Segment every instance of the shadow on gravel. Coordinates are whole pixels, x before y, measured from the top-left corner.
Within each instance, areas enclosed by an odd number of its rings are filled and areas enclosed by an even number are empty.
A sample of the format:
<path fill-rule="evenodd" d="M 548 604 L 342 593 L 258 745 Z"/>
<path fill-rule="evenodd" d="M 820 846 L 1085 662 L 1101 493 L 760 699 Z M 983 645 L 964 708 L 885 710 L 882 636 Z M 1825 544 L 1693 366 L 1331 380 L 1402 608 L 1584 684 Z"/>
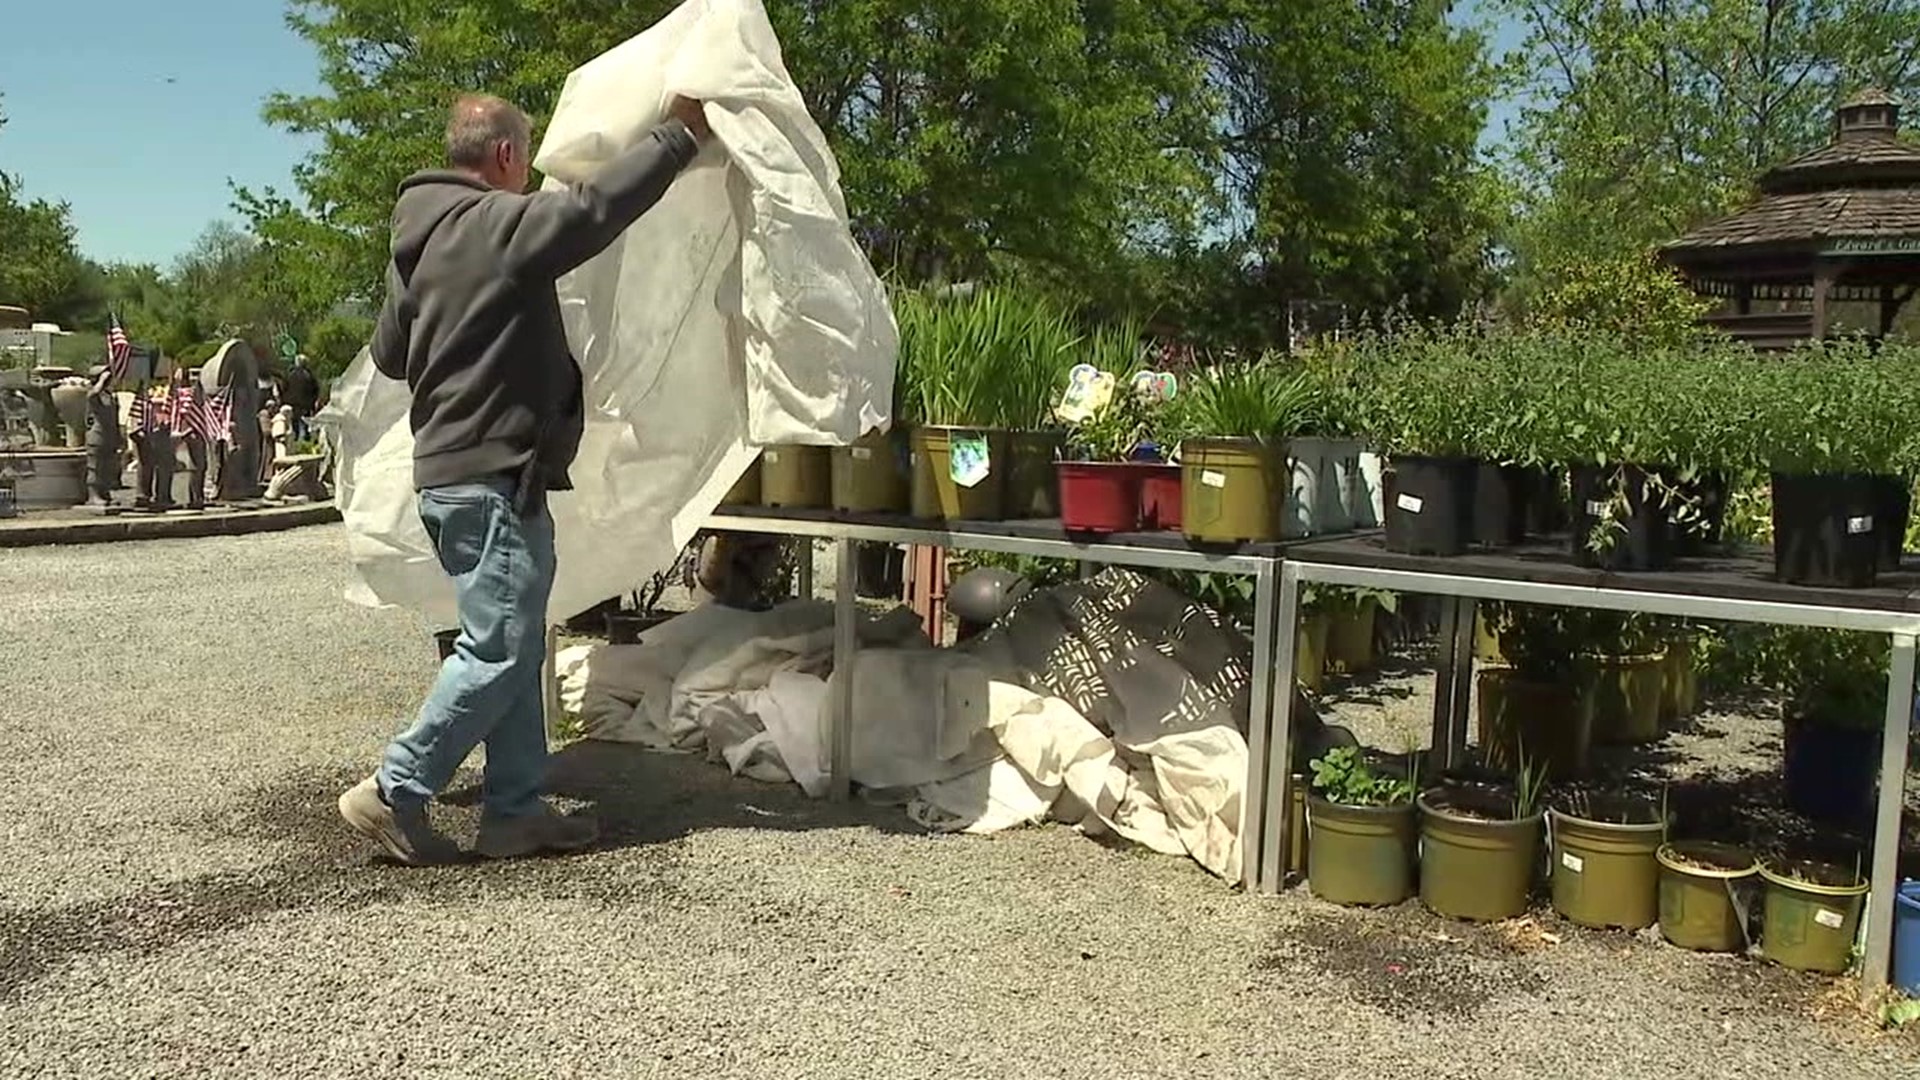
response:
<path fill-rule="evenodd" d="M 695 833 L 718 829 L 800 830 L 862 828 L 898 833 L 922 833 L 896 808 L 810 801 L 796 788 L 741 781 L 696 758 L 655 755 L 632 747 L 581 743 L 554 756 L 550 787 L 563 809 L 589 803 L 603 827 L 602 844 L 580 856 L 414 869 L 377 859 L 338 820 L 335 803 L 339 793 L 365 774 L 348 770 L 321 770 L 295 775 L 239 798 L 231 808 L 187 823 L 187 828 L 224 839 L 258 839 L 295 854 L 258 868 L 167 883 L 108 900 L 33 909 L 0 908 L 0 1005 L 15 1000 L 76 957 L 119 952 L 150 955 L 292 912 L 347 912 L 404 901 L 457 905 L 505 896 L 623 906 L 672 897 L 703 901 L 678 868 L 684 857 L 678 842 Z M 467 846 L 480 812 L 476 787 L 451 792 L 436 811 L 436 824 Z"/>
<path fill-rule="evenodd" d="M 1442 1017 L 1462 1020 L 1505 998 L 1536 994 L 1546 983 L 1525 942 L 1508 927 L 1484 927 L 1438 920 L 1411 904 L 1383 911 L 1348 911 L 1317 907 L 1301 924 L 1277 940 L 1273 952 L 1255 962 L 1255 970 L 1281 978 L 1329 979 L 1350 998 L 1399 1019 Z"/>

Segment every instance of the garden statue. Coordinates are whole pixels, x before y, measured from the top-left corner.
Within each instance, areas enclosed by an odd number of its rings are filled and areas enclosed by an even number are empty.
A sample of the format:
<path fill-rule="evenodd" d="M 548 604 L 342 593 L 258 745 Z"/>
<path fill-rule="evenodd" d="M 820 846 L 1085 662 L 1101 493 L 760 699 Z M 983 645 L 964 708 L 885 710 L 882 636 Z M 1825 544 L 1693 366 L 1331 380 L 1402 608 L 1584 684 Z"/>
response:
<path fill-rule="evenodd" d="M 208 463 L 209 420 L 206 397 L 201 385 L 190 377 L 184 370 L 176 369 L 169 396 L 173 419 L 173 437 L 185 457 L 189 472 L 188 508 L 192 510 L 204 509 Z"/>
<path fill-rule="evenodd" d="M 172 490 L 175 460 L 170 401 L 143 391 L 134 399 L 132 426 L 138 461 L 138 489 L 135 506 L 146 509 L 165 510 L 173 508 Z"/>
<path fill-rule="evenodd" d="M 120 429 L 117 396 L 113 389 L 113 377 L 106 366 L 97 366 L 91 370 L 94 380 L 85 402 L 85 445 L 88 452 L 88 485 L 91 501 L 103 506 L 112 504 L 112 492 L 121 488 L 122 478 L 124 437 Z"/>
<path fill-rule="evenodd" d="M 49 396 L 54 412 L 64 431 L 64 441 L 60 444 L 69 449 L 80 449 L 86 445 L 85 435 L 88 397 L 91 391 L 87 380 L 75 377 L 61 377 L 49 387 Z"/>
<path fill-rule="evenodd" d="M 225 390 L 228 396 L 228 412 L 231 418 L 227 457 L 221 470 L 219 498 L 235 502 L 257 499 L 261 496 L 262 456 L 262 437 L 259 414 L 261 396 L 258 384 L 260 365 L 252 349 L 243 340 L 235 339 L 226 343 L 200 371 L 199 388 L 208 396 Z"/>

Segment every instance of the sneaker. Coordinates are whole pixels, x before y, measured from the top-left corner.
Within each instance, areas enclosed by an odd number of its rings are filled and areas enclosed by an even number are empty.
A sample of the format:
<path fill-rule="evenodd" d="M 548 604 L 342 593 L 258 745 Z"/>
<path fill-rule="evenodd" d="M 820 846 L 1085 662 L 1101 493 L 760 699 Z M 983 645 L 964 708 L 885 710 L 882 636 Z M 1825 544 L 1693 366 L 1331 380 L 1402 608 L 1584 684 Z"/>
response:
<path fill-rule="evenodd" d="M 370 777 L 341 795 L 338 803 L 341 816 L 352 830 L 376 844 L 401 863 L 412 866 L 432 865 L 457 861 L 461 857 L 457 845 L 431 828 L 424 805 L 397 809 L 389 805 L 382 796 L 376 778 Z"/>
<path fill-rule="evenodd" d="M 489 859 L 508 859 L 525 857 L 544 852 L 575 852 L 590 846 L 598 839 L 599 831 L 593 819 L 563 816 L 543 802 L 536 812 L 516 818 L 483 817 L 478 830 L 474 852 Z"/>

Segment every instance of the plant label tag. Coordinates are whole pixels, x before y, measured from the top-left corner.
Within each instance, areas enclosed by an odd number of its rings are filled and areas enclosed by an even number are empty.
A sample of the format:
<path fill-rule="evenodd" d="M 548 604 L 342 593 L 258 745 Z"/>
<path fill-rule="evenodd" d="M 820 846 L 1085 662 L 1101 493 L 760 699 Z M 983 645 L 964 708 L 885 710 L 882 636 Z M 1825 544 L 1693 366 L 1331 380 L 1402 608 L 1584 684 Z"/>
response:
<path fill-rule="evenodd" d="M 1569 852 L 1562 852 L 1561 861 L 1564 867 L 1574 873 L 1582 873 L 1584 868 L 1584 859 Z"/>
<path fill-rule="evenodd" d="M 1610 506 L 1606 501 L 1589 500 L 1586 505 L 1587 514 L 1591 517 L 1598 518 L 1608 517 Z"/>
<path fill-rule="evenodd" d="M 1210 470 L 1203 470 L 1201 474 L 1201 483 L 1205 486 L 1222 490 L 1226 485 L 1228 479 L 1224 473 Z"/>
<path fill-rule="evenodd" d="M 1870 516 L 1848 518 L 1847 529 L 1849 535 L 1861 535 L 1873 532 L 1874 519 Z"/>
<path fill-rule="evenodd" d="M 991 473 L 991 462 L 987 439 L 983 435 L 976 434 L 953 437 L 950 447 L 950 478 L 960 486 L 971 490 L 986 479 Z"/>
<path fill-rule="evenodd" d="M 871 459 L 872 455 L 871 449 L 866 447 L 853 447 L 851 455 L 854 460 L 859 461 L 867 461 Z"/>
<path fill-rule="evenodd" d="M 1840 912 L 1825 908 L 1818 908 L 1814 915 L 1814 921 L 1824 927 L 1837 930 L 1843 926 L 1844 919 Z"/>
<path fill-rule="evenodd" d="M 1404 512 L 1417 515 L 1423 512 L 1424 506 L 1424 499 L 1408 494 L 1400 494 L 1396 500 L 1397 507 Z"/>

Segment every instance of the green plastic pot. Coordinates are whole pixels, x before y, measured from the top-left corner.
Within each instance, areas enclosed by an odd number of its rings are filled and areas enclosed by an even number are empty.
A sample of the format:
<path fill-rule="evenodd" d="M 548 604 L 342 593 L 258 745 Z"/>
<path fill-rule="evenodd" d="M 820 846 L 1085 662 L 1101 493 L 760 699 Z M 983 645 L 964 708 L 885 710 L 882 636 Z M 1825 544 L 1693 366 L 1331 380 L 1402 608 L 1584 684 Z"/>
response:
<path fill-rule="evenodd" d="M 1675 946 L 1697 951 L 1730 953 L 1742 951 L 1747 945 L 1745 902 L 1740 893 L 1758 872 L 1755 860 L 1748 851 L 1729 845 L 1706 842 L 1684 842 L 1662 846 L 1655 854 L 1660 867 L 1659 894 L 1659 919 L 1662 935 Z"/>
<path fill-rule="evenodd" d="M 1767 958 L 1795 970 L 1828 974 L 1842 974 L 1849 966 L 1868 883 L 1847 868 L 1805 861 L 1761 866 L 1758 871 L 1766 886 L 1761 931 L 1762 952 Z"/>
<path fill-rule="evenodd" d="M 1570 921 L 1589 928 L 1637 930 L 1653 925 L 1658 920 L 1660 865 L 1657 856 L 1666 826 L 1657 820 L 1626 824 L 1575 816 L 1555 810 L 1549 812 L 1550 876 L 1553 908 Z M 1637 803 L 1617 800 L 1626 817 L 1658 817 Z"/>
<path fill-rule="evenodd" d="M 1657 741 L 1662 735 L 1661 715 L 1666 696 L 1667 667 L 1664 653 L 1629 657 L 1593 657 L 1585 669 L 1586 695 L 1591 703 L 1594 718 L 1593 737 L 1598 742 L 1616 745 L 1636 745 Z"/>
<path fill-rule="evenodd" d="M 766 507 L 792 509 L 825 509 L 831 505 L 832 493 L 831 451 L 828 447 L 805 446 L 780 446 L 764 449 L 761 461 L 761 504 Z"/>
<path fill-rule="evenodd" d="M 1063 433 L 1043 431 L 1016 431 L 1008 433 L 1008 466 L 1003 497 L 1005 517 L 1009 520 L 1055 519 L 1061 515 L 1057 465 L 1064 442 Z"/>
<path fill-rule="evenodd" d="M 914 517 L 935 520 L 1003 521 L 1009 454 L 1007 433 L 983 428 L 919 427 L 911 432 L 911 511 Z M 985 478 L 972 487 L 963 487 L 951 475 L 951 449 L 956 438 L 985 437 L 988 445 L 989 470 Z"/>
<path fill-rule="evenodd" d="M 1675 722 L 1694 716 L 1699 709 L 1698 674 L 1694 664 L 1695 644 L 1692 638 L 1678 638 L 1668 643 L 1665 659 L 1665 693 L 1662 710 L 1662 720 L 1669 722 Z"/>
<path fill-rule="evenodd" d="M 1388 906 L 1402 903 L 1412 895 L 1415 858 L 1416 820 L 1413 806 L 1369 807 L 1340 805 L 1315 796 L 1309 800 L 1308 882 L 1313 895 L 1334 903 L 1351 906 Z"/>
<path fill-rule="evenodd" d="M 1375 630 L 1377 601 L 1367 597 L 1357 610 L 1344 610 L 1330 614 L 1327 645 L 1325 654 L 1327 666 L 1332 671 L 1347 674 L 1369 671 L 1375 664 Z"/>
<path fill-rule="evenodd" d="M 1330 617 L 1323 612 L 1302 615 L 1296 639 L 1295 666 L 1295 680 L 1299 686 L 1311 692 L 1318 693 L 1325 687 L 1326 660 L 1331 628 Z"/>
<path fill-rule="evenodd" d="M 1503 793 L 1463 788 L 1429 790 L 1418 797 L 1421 820 L 1420 894 L 1423 904 L 1441 916 L 1494 923 L 1526 913 L 1539 854 L 1543 817 L 1539 812 L 1521 820 L 1497 819 L 1511 812 L 1510 796 Z"/>
<path fill-rule="evenodd" d="M 756 458 L 750 467 L 741 476 L 723 497 L 720 505 L 730 507 L 757 507 L 762 505 L 762 474 L 763 466 L 761 460 Z"/>
<path fill-rule="evenodd" d="M 831 452 L 831 482 L 832 504 L 836 511 L 862 513 L 906 513 L 910 507 L 910 483 L 902 440 L 892 434 L 875 432 L 862 437 L 851 446 L 834 448 Z"/>
<path fill-rule="evenodd" d="M 1475 613 L 1474 659 L 1484 663 L 1504 666 L 1507 662 L 1497 636 L 1492 632 L 1482 614 Z"/>
<path fill-rule="evenodd" d="M 1528 681 L 1512 669 L 1490 669 L 1478 674 L 1478 742 L 1487 755 L 1487 763 L 1495 769 L 1518 770 L 1523 755 L 1527 761 L 1544 765 L 1550 778 L 1565 779 L 1582 775 L 1587 770 L 1593 736 L 1593 713 L 1589 699 L 1569 685 Z"/>
<path fill-rule="evenodd" d="M 1282 449 L 1256 440 L 1231 438 L 1193 438 L 1182 443 L 1182 529 L 1187 538 L 1198 543 L 1229 544 L 1269 542 L 1279 539 L 1281 507 L 1291 475 Z"/>

